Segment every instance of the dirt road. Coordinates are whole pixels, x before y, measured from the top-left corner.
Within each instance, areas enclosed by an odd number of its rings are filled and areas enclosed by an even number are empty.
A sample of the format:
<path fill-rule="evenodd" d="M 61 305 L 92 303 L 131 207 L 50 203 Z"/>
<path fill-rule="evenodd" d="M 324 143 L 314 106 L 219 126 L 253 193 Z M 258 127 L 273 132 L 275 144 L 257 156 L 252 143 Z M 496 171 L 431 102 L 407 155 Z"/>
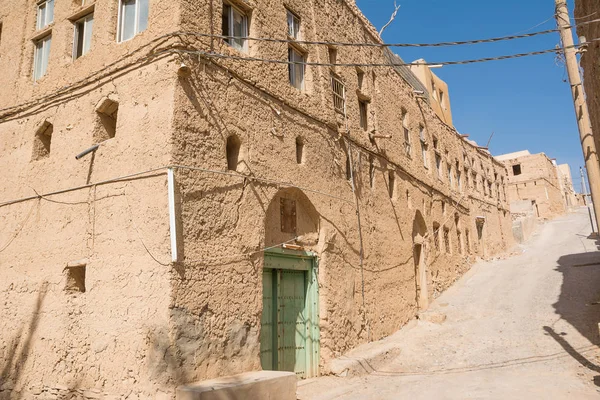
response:
<path fill-rule="evenodd" d="M 590 232 L 587 210 L 583 210 L 545 224 L 529 244 L 522 246 L 522 253 L 505 260 L 479 263 L 458 282 L 432 304 L 431 311 L 447 315 L 446 321 L 440 324 L 422 321 L 395 334 L 391 339 L 400 350 L 400 355 L 366 376 L 349 378 L 327 377 L 299 382 L 298 398 L 302 400 L 352 399 L 600 399 L 600 359 L 598 325 L 600 319 L 600 265 L 600 253 L 595 242 L 587 238 Z"/>

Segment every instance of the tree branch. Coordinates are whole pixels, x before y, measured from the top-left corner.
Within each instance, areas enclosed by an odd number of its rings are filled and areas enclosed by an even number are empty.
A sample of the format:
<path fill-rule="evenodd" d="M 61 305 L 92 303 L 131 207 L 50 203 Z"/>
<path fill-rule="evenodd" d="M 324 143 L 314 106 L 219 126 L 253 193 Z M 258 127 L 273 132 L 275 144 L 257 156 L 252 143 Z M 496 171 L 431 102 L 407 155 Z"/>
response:
<path fill-rule="evenodd" d="M 395 19 L 400 8 L 400 6 L 396 4 L 396 0 L 394 0 L 394 11 L 391 16 L 390 20 L 383 26 L 379 32 L 379 36 L 381 36 L 384 31 Z"/>

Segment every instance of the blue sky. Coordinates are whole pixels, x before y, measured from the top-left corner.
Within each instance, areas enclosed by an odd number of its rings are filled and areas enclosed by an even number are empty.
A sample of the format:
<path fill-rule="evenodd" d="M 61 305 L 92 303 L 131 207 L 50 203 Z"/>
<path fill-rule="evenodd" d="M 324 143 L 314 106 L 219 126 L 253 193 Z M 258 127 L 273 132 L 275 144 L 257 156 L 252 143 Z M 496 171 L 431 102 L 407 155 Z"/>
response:
<path fill-rule="evenodd" d="M 567 163 L 571 165 L 576 190 L 580 188 L 579 169 L 583 161 L 571 96 L 564 66 L 556 66 L 554 54 L 460 66 L 444 66 L 434 72 L 448 83 L 455 127 L 463 134 L 468 134 L 481 145 L 485 145 L 491 133 L 495 132 L 489 150 L 495 155 L 526 149 L 534 153 L 543 152 L 560 163 Z M 457 41 L 510 35 L 520 33 L 550 18 L 548 22 L 530 31 L 553 29 L 554 0 L 510 0 L 498 1 L 464 0 L 451 2 L 447 0 L 397 0 L 401 8 L 394 22 L 384 31 L 383 38 L 387 43 L 398 42 L 403 43 Z M 480 58 L 554 48 L 560 41 L 556 33 L 532 38 L 497 43 L 437 48 L 393 48 L 407 63 L 421 57 L 432 62 Z M 388 21 L 393 9 L 393 0 L 357 0 L 357 4 L 378 30 Z M 569 9 L 573 16 L 573 1 L 569 0 Z"/>

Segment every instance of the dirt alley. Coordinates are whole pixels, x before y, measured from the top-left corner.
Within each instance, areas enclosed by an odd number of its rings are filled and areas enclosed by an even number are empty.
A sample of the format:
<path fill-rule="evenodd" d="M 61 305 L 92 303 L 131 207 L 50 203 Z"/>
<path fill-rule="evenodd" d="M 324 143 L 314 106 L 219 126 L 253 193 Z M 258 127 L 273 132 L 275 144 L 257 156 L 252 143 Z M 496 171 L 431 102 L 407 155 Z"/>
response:
<path fill-rule="evenodd" d="M 507 259 L 478 263 L 450 289 L 432 303 L 429 313 L 444 313 L 447 317 L 445 322 L 438 324 L 421 320 L 406 327 L 389 338 L 400 349 L 400 354 L 383 365 L 372 366 L 376 370 L 369 375 L 358 377 L 325 377 L 299 382 L 298 398 L 302 400 L 354 399 L 600 399 L 600 361 L 598 325 L 600 319 L 600 286 L 600 253 L 595 241 L 587 238 L 591 232 L 586 208 L 546 223 L 529 243 L 521 246 L 518 254 Z"/>

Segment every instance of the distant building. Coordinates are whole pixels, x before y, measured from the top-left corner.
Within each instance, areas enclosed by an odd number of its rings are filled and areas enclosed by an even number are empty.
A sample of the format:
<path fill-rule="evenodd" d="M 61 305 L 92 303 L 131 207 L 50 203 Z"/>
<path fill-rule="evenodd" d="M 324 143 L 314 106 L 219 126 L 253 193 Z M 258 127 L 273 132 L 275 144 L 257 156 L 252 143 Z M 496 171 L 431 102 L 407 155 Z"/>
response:
<path fill-rule="evenodd" d="M 580 205 L 577 196 L 577 194 L 574 188 L 573 183 L 570 166 L 567 164 L 562 164 L 557 166 L 557 170 L 559 178 L 559 182 L 563 191 L 563 195 L 567 208 L 575 207 Z"/>
<path fill-rule="evenodd" d="M 440 120 L 444 122 L 447 126 L 453 127 L 452 114 L 450 104 L 449 89 L 446 83 L 431 71 L 431 67 L 427 65 L 424 59 L 417 60 L 409 67 L 414 74 L 425 87 L 428 92 L 429 101 L 432 109 L 436 113 Z"/>
<path fill-rule="evenodd" d="M 549 158 L 543 153 L 532 154 L 527 150 L 498 156 L 496 159 L 505 163 L 508 173 L 507 196 L 513 213 L 519 213 L 522 209 L 525 202 L 531 205 L 537 217 L 549 219 L 565 213 L 568 205 L 575 205 L 574 191 L 568 165 L 557 167 L 554 161 Z"/>

